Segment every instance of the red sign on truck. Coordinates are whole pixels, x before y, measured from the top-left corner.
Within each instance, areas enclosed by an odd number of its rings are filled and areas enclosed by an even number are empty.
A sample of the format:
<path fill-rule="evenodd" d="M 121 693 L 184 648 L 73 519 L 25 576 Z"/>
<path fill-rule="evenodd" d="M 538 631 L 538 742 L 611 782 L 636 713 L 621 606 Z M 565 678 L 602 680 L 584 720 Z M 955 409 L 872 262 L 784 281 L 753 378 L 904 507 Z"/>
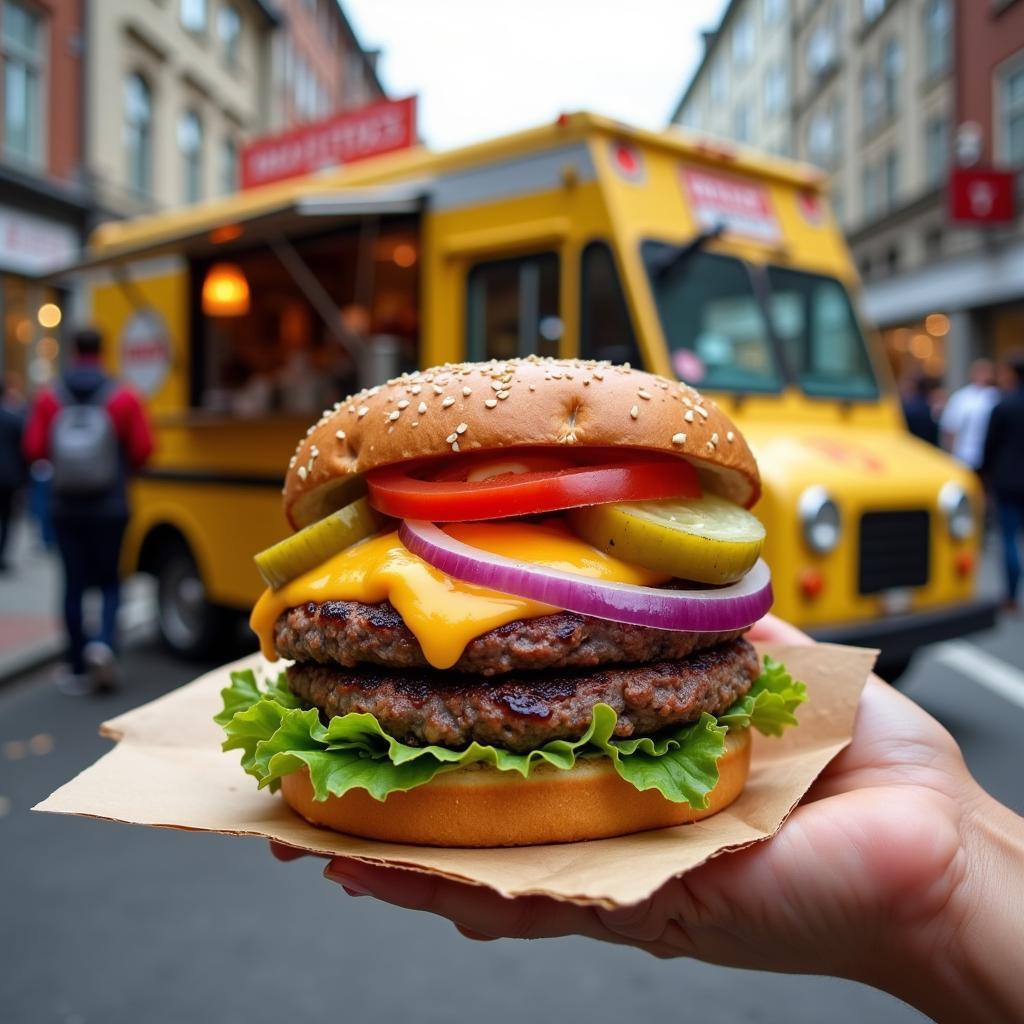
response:
<path fill-rule="evenodd" d="M 416 143 L 416 97 L 408 97 L 400 100 L 382 101 L 283 133 L 254 139 L 243 148 L 241 156 L 241 188 L 251 188 L 410 147 Z"/>
<path fill-rule="evenodd" d="M 777 242 L 781 236 L 780 226 L 766 186 L 757 182 L 732 175 L 712 173 L 692 168 L 682 168 L 682 176 L 692 212 L 701 228 L 708 230 L 720 225 L 728 232 L 769 244 Z"/>

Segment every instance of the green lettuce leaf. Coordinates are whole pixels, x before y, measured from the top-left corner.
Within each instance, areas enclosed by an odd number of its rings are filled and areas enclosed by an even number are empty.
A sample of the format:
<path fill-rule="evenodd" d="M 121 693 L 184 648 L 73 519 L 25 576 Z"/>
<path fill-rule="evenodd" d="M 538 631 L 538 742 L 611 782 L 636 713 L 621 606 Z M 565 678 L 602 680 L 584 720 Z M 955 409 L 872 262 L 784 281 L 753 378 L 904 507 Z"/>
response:
<path fill-rule="evenodd" d="M 752 726 L 769 735 L 778 735 L 786 725 L 795 724 L 794 708 L 806 699 L 806 686 L 793 680 L 780 664 L 766 657 L 764 670 L 749 692 L 717 718 L 705 712 L 698 721 L 651 737 L 615 739 L 616 713 L 608 704 L 595 704 L 589 729 L 577 741 L 555 740 L 523 754 L 475 742 L 461 751 L 438 746 L 413 747 L 389 736 L 371 714 L 350 713 L 323 724 L 316 709 L 307 707 L 288 690 L 283 673 L 261 689 L 252 671 L 232 673 L 230 686 L 222 690 L 223 708 L 214 719 L 225 729 L 224 750 L 241 749 L 241 766 L 263 786 L 276 791 L 282 777 L 306 766 L 318 801 L 359 788 L 381 801 L 391 792 L 406 791 L 426 783 L 439 774 L 480 762 L 527 777 L 535 764 L 546 763 L 563 770 L 573 767 L 578 757 L 603 756 L 610 758 L 619 775 L 639 790 L 655 789 L 668 799 L 703 809 L 718 778 L 717 762 L 724 751 L 727 730 Z"/>

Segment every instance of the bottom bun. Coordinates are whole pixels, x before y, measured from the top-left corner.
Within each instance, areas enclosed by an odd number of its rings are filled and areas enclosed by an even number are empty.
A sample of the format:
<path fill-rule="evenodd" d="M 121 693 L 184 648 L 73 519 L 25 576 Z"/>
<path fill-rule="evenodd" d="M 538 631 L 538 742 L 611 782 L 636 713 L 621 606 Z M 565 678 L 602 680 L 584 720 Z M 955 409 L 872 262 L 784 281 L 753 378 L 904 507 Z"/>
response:
<path fill-rule="evenodd" d="M 310 823 L 356 836 L 392 842 L 449 847 L 488 847 L 533 845 L 598 839 L 688 823 L 710 816 L 733 802 L 740 794 L 748 777 L 751 742 L 749 729 L 728 732 L 725 752 L 718 762 L 720 777 L 704 810 L 668 800 L 655 790 L 639 791 L 617 774 L 609 758 L 584 757 L 569 771 L 543 764 L 533 767 L 528 778 L 479 764 L 439 775 L 431 782 L 406 792 L 396 792 L 379 802 L 361 788 L 317 802 L 306 769 L 283 777 L 281 793 L 288 804 Z"/>

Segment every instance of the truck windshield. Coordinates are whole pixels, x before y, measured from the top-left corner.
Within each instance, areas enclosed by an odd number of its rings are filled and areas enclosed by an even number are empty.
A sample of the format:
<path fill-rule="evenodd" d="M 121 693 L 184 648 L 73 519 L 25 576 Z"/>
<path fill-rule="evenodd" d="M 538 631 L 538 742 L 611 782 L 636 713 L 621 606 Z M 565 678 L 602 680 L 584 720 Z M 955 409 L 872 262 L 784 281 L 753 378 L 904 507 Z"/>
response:
<path fill-rule="evenodd" d="M 749 270 L 740 260 L 695 249 L 683 260 L 668 261 L 672 247 L 648 241 L 642 249 L 674 370 L 680 378 L 707 389 L 735 391 L 780 391 L 782 377 L 769 334 L 763 309 L 756 296 Z"/>
<path fill-rule="evenodd" d="M 791 379 L 808 395 L 855 399 L 877 398 L 879 391 L 861 331 L 844 285 L 833 278 L 781 267 L 753 268 L 737 258 L 695 249 L 680 261 L 667 260 L 674 247 L 646 241 L 642 252 L 673 366 L 679 377 L 706 389 L 744 392 L 781 390 L 785 378 Z"/>
<path fill-rule="evenodd" d="M 847 293 L 842 284 L 833 278 L 772 266 L 767 269 L 772 325 L 783 346 L 787 365 L 807 395 L 862 399 L 876 398 L 879 392 L 864 340 Z"/>

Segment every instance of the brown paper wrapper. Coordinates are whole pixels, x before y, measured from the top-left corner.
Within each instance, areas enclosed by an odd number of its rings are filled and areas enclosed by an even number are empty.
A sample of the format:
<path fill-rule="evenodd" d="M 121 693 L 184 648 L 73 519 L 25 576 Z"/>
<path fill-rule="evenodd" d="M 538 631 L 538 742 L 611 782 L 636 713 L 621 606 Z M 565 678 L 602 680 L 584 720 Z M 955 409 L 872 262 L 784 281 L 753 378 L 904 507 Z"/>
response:
<path fill-rule="evenodd" d="M 793 676 L 808 683 L 808 701 L 798 709 L 800 724 L 777 739 L 755 735 L 750 777 L 741 798 L 716 816 L 693 824 L 591 842 L 505 849 L 440 849 L 369 841 L 318 829 L 292 812 L 279 796 L 255 789 L 255 782 L 239 768 L 239 751 L 221 752 L 222 731 L 211 719 L 221 706 L 219 694 L 234 669 L 267 667 L 256 655 L 215 670 L 165 696 L 105 723 L 100 732 L 116 741 L 114 749 L 34 808 L 39 811 L 81 815 L 129 823 L 272 839 L 317 854 L 342 855 L 377 864 L 415 869 L 489 887 L 506 896 L 538 894 L 576 903 L 618 907 L 642 901 L 668 880 L 720 854 L 773 836 L 825 766 L 850 742 L 860 693 L 877 652 L 822 643 L 809 646 L 759 645 L 759 650 L 783 661 Z"/>

